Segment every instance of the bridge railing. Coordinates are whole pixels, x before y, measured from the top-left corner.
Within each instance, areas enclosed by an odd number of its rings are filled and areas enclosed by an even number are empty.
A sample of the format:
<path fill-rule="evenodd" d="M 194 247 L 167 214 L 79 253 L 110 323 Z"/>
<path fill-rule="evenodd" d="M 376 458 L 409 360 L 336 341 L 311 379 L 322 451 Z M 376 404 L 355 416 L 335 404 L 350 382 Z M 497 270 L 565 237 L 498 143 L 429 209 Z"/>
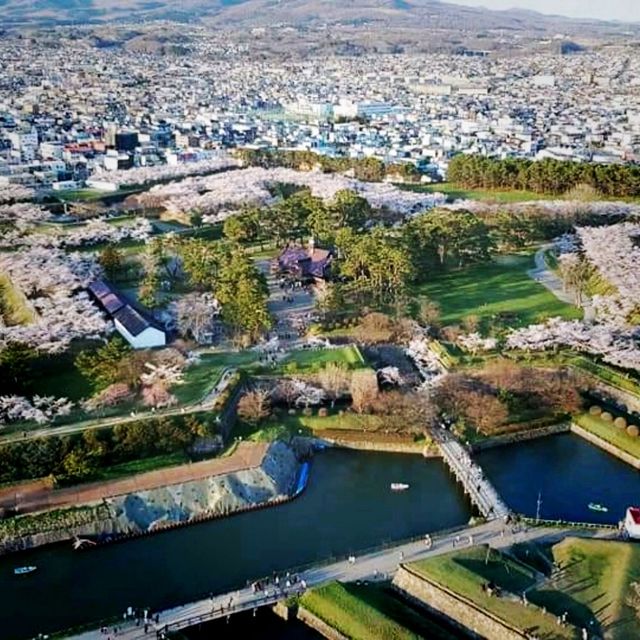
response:
<path fill-rule="evenodd" d="M 171 632 L 189 628 L 206 623 L 235 614 L 274 604 L 283 598 L 281 594 L 277 596 L 264 596 L 248 602 L 231 605 L 222 609 L 213 608 L 210 612 L 177 620 L 174 622 L 168 623 L 155 631 L 158 638 L 165 638 Z"/>
<path fill-rule="evenodd" d="M 617 530 L 619 529 L 618 525 L 606 523 L 580 522 L 557 519 L 544 519 L 521 515 L 517 515 L 516 517 L 518 521 L 535 526 L 540 526 L 566 528 L 587 529 L 596 529 Z"/>

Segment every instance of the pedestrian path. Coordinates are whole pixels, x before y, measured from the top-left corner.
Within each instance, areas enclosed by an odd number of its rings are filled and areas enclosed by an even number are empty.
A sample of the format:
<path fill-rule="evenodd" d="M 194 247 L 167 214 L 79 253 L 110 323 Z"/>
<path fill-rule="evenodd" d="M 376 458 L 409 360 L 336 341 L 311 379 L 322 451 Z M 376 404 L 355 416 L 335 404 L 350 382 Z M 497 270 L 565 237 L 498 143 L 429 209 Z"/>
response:
<path fill-rule="evenodd" d="M 438 444 L 444 460 L 457 479 L 463 486 L 467 494 L 483 516 L 488 519 L 504 519 L 510 514 L 510 510 L 491 483 L 484 474 L 480 466 L 475 463 L 461 444 L 456 440 L 445 430 L 441 430 Z"/>
<path fill-rule="evenodd" d="M 612 538 L 616 533 L 609 530 L 595 530 L 587 531 L 557 528 L 509 526 L 497 519 L 477 526 L 421 537 L 417 540 L 360 556 L 352 556 L 331 564 L 317 566 L 296 574 L 281 576 L 277 586 L 271 581 L 270 585 L 257 590 L 254 585 L 223 595 L 212 596 L 149 616 L 149 622 L 145 630 L 144 620 L 129 620 L 117 625 L 117 634 L 111 625 L 104 634 L 99 628 L 76 635 L 66 636 L 71 640 L 153 640 L 159 638 L 167 638 L 170 632 L 194 626 L 201 623 L 227 617 L 236 613 L 274 604 L 306 589 L 333 581 L 352 582 L 358 580 L 390 580 L 401 563 L 417 561 L 465 547 L 487 544 L 495 548 L 505 548 L 517 543 L 536 541 L 555 542 L 569 535 L 581 535 L 587 537 Z"/>

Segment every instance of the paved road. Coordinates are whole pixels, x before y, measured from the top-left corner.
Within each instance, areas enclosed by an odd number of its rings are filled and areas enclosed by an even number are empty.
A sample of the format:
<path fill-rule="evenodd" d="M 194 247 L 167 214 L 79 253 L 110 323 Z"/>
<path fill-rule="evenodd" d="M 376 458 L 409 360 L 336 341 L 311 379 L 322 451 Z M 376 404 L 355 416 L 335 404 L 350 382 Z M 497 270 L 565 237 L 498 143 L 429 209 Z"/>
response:
<path fill-rule="evenodd" d="M 535 267 L 527 272 L 529 276 L 544 286 L 556 296 L 560 301 L 570 304 L 575 305 L 575 297 L 572 292 L 565 289 L 562 279 L 553 272 L 548 266 L 545 259 L 545 254 L 551 247 L 551 245 L 545 245 L 538 250 L 534 257 L 535 263 Z M 595 314 L 591 301 L 588 297 L 583 296 L 582 308 L 583 308 L 585 321 L 589 322 L 593 321 Z"/>
<path fill-rule="evenodd" d="M 281 289 L 279 277 L 271 272 L 271 260 L 259 260 L 256 264 L 266 277 L 269 290 L 268 308 L 270 312 L 276 319 L 276 330 L 280 340 L 296 340 L 300 329 L 308 325 L 308 317 L 314 313 L 314 296 L 304 288 L 293 288 Z"/>
<path fill-rule="evenodd" d="M 186 405 L 154 411 L 135 412 L 128 416 L 121 416 L 75 422 L 67 425 L 53 426 L 16 432 L 0 435 L 0 443 L 4 443 L 36 439 L 45 437 L 62 436 L 94 429 L 102 428 L 139 421 L 146 418 L 172 416 L 176 415 L 196 413 L 209 410 L 214 406 L 218 397 L 227 387 L 231 378 L 235 372 L 235 369 L 226 369 L 216 387 L 200 402 L 196 404 Z"/>
<path fill-rule="evenodd" d="M 305 585 L 310 587 L 337 580 L 348 582 L 358 580 L 390 579 L 401 563 L 419 560 L 471 545 L 488 544 L 495 548 L 508 547 L 516 542 L 535 541 L 556 541 L 568 535 L 582 535 L 586 537 L 612 538 L 616 534 L 610 530 L 602 531 L 582 531 L 536 527 L 525 529 L 515 533 L 501 522 L 496 520 L 485 524 L 434 537 L 430 544 L 425 540 L 404 544 L 357 558 L 353 563 L 346 560 L 308 570 L 298 575 L 299 580 L 298 587 L 291 587 L 286 594 L 302 589 Z M 146 633 L 142 626 L 136 626 L 135 621 L 119 625 L 118 635 L 111 640 L 151 640 L 168 625 L 170 629 L 184 628 L 196 623 L 196 619 L 209 620 L 222 617 L 240 611 L 273 603 L 284 598 L 285 594 L 272 586 L 255 595 L 251 587 L 184 605 L 159 613 L 159 624 L 151 623 Z M 98 629 L 70 637 L 74 640 L 106 640 L 106 636 Z"/>

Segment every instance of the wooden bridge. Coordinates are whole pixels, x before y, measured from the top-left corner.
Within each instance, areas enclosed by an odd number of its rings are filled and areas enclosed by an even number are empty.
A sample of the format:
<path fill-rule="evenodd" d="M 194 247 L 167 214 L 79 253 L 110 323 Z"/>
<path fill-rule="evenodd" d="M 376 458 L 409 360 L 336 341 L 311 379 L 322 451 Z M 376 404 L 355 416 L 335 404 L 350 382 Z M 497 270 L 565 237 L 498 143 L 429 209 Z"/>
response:
<path fill-rule="evenodd" d="M 443 459 L 451 471 L 464 488 L 465 492 L 482 515 L 489 520 L 506 518 L 510 514 L 510 510 L 501 498 L 497 491 L 485 476 L 480 466 L 475 463 L 462 445 L 445 430 L 441 429 L 437 435 L 438 443 Z"/>

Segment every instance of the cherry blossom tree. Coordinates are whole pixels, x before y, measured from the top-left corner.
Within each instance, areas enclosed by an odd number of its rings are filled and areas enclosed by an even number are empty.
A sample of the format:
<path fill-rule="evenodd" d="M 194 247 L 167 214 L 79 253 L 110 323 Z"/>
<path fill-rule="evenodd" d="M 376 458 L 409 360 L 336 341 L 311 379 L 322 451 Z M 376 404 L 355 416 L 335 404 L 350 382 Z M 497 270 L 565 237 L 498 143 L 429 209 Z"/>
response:
<path fill-rule="evenodd" d="M 100 273 L 95 257 L 89 254 L 71 254 L 55 249 L 34 248 L 26 250 L 0 254 L 0 270 L 6 274 L 15 288 L 22 292 L 33 309 L 35 318 L 31 323 L 0 328 L 0 346 L 12 341 L 25 343 L 45 353 L 57 353 L 65 350 L 72 340 L 79 338 L 97 339 L 112 331 L 113 326 L 91 300 L 85 289 Z"/>

